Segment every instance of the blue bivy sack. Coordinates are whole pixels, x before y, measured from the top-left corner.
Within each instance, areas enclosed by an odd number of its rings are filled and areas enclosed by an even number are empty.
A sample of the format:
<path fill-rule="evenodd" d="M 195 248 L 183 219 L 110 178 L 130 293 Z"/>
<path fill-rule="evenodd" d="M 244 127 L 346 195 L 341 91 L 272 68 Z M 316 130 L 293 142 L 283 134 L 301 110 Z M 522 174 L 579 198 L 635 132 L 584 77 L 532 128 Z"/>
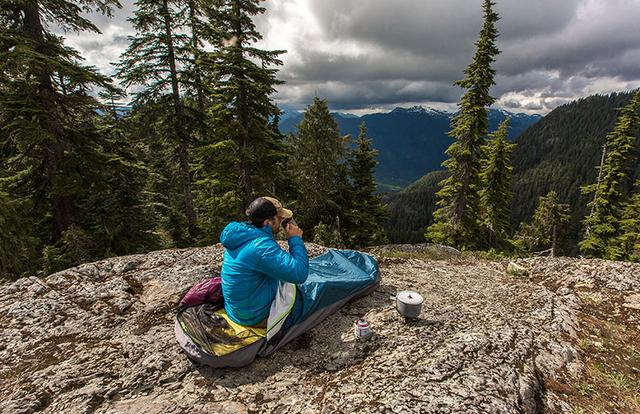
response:
<path fill-rule="evenodd" d="M 371 293 L 379 284 L 379 268 L 374 258 L 367 254 L 357 251 L 332 249 L 324 254 L 309 260 L 309 276 L 303 284 L 296 285 L 280 281 L 279 288 L 271 307 L 266 326 L 242 326 L 233 321 L 226 315 L 222 302 L 213 303 L 209 302 L 180 309 L 176 317 L 175 331 L 178 342 L 189 358 L 198 363 L 215 367 L 237 367 L 249 364 L 258 356 L 265 356 L 274 352 L 295 338 L 316 325 L 351 300 Z"/>

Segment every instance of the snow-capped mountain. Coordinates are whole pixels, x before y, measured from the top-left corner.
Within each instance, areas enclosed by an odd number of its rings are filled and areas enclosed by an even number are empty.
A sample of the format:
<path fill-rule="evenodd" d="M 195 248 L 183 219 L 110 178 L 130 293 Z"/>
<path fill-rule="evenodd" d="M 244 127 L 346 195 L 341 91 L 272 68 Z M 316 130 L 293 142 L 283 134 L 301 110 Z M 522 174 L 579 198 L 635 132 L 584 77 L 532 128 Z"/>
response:
<path fill-rule="evenodd" d="M 350 134 L 353 138 L 357 137 L 360 123 L 365 121 L 369 137 L 373 139 L 375 148 L 379 151 L 376 175 L 379 184 L 402 187 L 429 172 L 441 169 L 441 164 L 446 158 L 445 151 L 452 141 L 447 134 L 450 129 L 450 123 L 455 113 L 422 106 L 415 106 L 408 108 L 398 107 L 387 113 L 377 113 L 360 116 L 333 113 L 342 134 Z M 517 114 L 501 109 L 490 108 L 488 116 L 491 132 L 507 117 L 510 117 L 509 139 L 514 139 L 530 126 L 542 118 L 540 115 Z M 302 112 L 286 111 L 286 116 L 281 117 L 280 128 L 283 133 L 296 132 L 296 126 L 302 118 Z"/>

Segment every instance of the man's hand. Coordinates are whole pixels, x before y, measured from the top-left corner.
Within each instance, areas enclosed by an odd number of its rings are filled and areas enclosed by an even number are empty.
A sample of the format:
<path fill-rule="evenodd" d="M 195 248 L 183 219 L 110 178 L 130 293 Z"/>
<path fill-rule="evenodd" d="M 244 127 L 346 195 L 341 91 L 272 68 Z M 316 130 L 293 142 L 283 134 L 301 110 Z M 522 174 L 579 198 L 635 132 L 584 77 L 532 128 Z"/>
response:
<path fill-rule="evenodd" d="M 286 227 L 285 230 L 288 239 L 289 238 L 295 236 L 297 236 L 302 237 L 303 233 L 302 229 L 299 228 L 296 224 L 289 222 Z"/>

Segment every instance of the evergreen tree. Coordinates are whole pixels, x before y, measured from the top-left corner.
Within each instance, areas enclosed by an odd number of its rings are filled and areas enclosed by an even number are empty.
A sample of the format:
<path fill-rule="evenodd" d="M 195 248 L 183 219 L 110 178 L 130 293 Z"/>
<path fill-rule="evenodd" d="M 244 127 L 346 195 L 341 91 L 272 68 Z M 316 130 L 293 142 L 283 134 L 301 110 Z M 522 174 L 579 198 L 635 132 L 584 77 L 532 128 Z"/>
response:
<path fill-rule="evenodd" d="M 193 106 L 199 118 L 203 119 L 205 110 L 208 103 L 206 97 L 206 88 L 204 84 L 201 66 L 201 61 L 205 45 L 203 41 L 203 36 L 207 26 L 203 19 L 203 3 L 195 0 L 187 0 L 188 16 L 188 26 L 191 34 L 189 48 L 190 54 L 192 58 L 188 61 L 183 80 L 186 84 L 186 94 L 196 100 Z"/>
<path fill-rule="evenodd" d="M 266 11 L 259 4 L 261 0 L 220 0 L 204 6 L 202 12 L 207 20 L 206 41 L 215 47 L 215 51 L 203 53 L 201 68 L 212 102 L 209 113 L 212 119 L 212 126 L 218 136 L 233 141 L 237 148 L 236 174 L 241 208 L 257 196 L 278 193 L 283 180 L 286 161 L 285 146 L 281 135 L 270 126 L 270 120 L 280 112 L 271 99 L 277 85 L 283 83 L 276 79 L 277 67 L 283 64 L 278 56 L 285 51 L 267 51 L 251 46 L 262 38 L 253 21 L 253 17 Z"/>
<path fill-rule="evenodd" d="M 2 190 L 9 195 L 5 207 L 9 204 L 30 236 L 16 241 L 17 250 L 44 251 L 45 267 L 50 271 L 78 263 L 84 259 L 96 259 L 114 253 L 128 253 L 133 246 L 140 247 L 147 229 L 142 221 L 135 228 L 119 229 L 105 225 L 124 217 L 136 217 L 140 200 L 137 186 L 130 187 L 126 198 L 112 197 L 111 191 L 123 185 L 130 176 L 133 161 L 127 158 L 122 149 L 128 143 L 113 141 L 112 128 L 98 113 L 106 110 L 89 92 L 101 89 L 112 95 L 118 93 L 107 78 L 97 73 L 95 68 L 84 65 L 77 52 L 63 44 L 63 38 L 48 32 L 47 27 L 56 26 L 68 32 L 100 32 L 82 13 L 93 11 L 109 14 L 112 6 L 120 6 L 116 1 L 99 1 L 86 0 L 78 2 L 40 0 L 31 2 L 5 1 L 0 12 L 0 146 L 4 162 L 0 169 Z M 67 253 L 72 250 L 79 251 L 85 245 L 93 246 L 81 256 Z M 115 244 L 103 241 L 106 233 L 119 238 Z M 4 219 L 11 223 L 11 209 L 3 209 Z M 56 252 L 65 251 L 63 260 Z M 21 245 L 27 238 L 30 246 Z M 103 229 L 109 227 L 101 234 L 96 228 Z"/>
<path fill-rule="evenodd" d="M 136 0 L 136 10 L 130 21 L 136 31 L 135 35 L 129 37 L 130 43 L 117 65 L 117 76 L 121 78 L 124 86 L 138 85 L 143 87 L 135 94 L 133 105 L 154 104 L 154 112 L 159 117 L 155 121 L 158 134 L 157 140 L 161 140 L 167 147 L 169 159 L 164 160 L 165 166 L 177 164 L 178 182 L 170 197 L 180 197 L 181 213 L 185 215 L 188 238 L 186 243 L 193 242 L 197 236 L 197 219 L 194 204 L 190 171 L 190 148 L 192 144 L 192 133 L 196 128 L 197 122 L 188 117 L 189 111 L 185 106 L 182 95 L 189 85 L 193 70 L 189 71 L 189 64 L 192 60 L 192 40 L 184 32 L 192 21 L 183 4 L 172 0 Z"/>
<path fill-rule="evenodd" d="M 529 253 L 535 252 L 541 249 L 548 249 L 552 257 L 556 256 L 561 242 L 567 230 L 566 225 L 570 219 L 569 206 L 566 204 L 559 204 L 556 191 L 551 191 L 545 196 L 541 196 L 531 222 L 527 224 L 523 223 L 515 239 L 516 244 Z"/>
<path fill-rule="evenodd" d="M 605 146 L 606 150 L 599 174 L 599 182 L 583 187 L 583 193 L 593 193 L 594 197 L 589 206 L 592 212 L 584 221 L 586 230 L 584 238 L 579 244 L 581 250 L 586 256 L 616 259 L 623 254 L 618 248 L 615 239 L 620 236 L 620 215 L 629 190 L 634 169 L 638 162 L 638 128 L 640 124 L 640 88 L 634 94 L 630 102 L 622 109 L 612 132 L 608 134 Z"/>
<path fill-rule="evenodd" d="M 34 229 L 32 225 L 32 220 L 28 221 L 17 212 L 16 207 L 18 203 L 12 201 L 8 195 L 0 192 L 0 281 L 3 279 L 15 279 L 23 273 L 37 269 L 38 255 L 36 249 L 39 241 L 31 236 Z"/>
<path fill-rule="evenodd" d="M 489 244 L 500 244 L 506 239 L 510 226 L 513 172 L 513 168 L 511 164 L 511 155 L 515 146 L 507 140 L 509 120 L 508 118 L 500 124 L 497 131 L 492 135 L 492 139 L 485 145 L 484 150 L 485 155 L 481 175 L 483 186 L 480 196 L 483 213 L 483 224 L 489 231 Z"/>
<path fill-rule="evenodd" d="M 467 90 L 458 105 L 460 109 L 458 113 L 453 119 L 449 135 L 456 140 L 446 151 L 449 158 L 443 164 L 450 176 L 441 182 L 441 189 L 438 193 L 438 209 L 434 214 L 434 224 L 427 229 L 426 236 L 436 242 L 466 248 L 473 248 L 478 245 L 480 216 L 479 195 L 481 187 L 480 174 L 483 142 L 488 131 L 487 108 L 495 101 L 489 94 L 489 89 L 494 83 L 495 72 L 491 65 L 499 51 L 494 44 L 499 34 L 494 24 L 499 20 L 498 14 L 491 9 L 496 4 L 489 0 L 484 0 L 483 6 L 484 14 L 484 22 L 476 46 L 476 52 L 472 62 L 465 70 L 465 78 L 455 84 Z"/>
<path fill-rule="evenodd" d="M 0 110 L 1 124 L 6 133 L 2 135 L 7 169 L 4 173 L 14 184 L 9 191 L 14 198 L 36 197 L 34 208 L 39 208 L 37 215 L 48 218 L 53 229 L 40 236 L 53 242 L 57 241 L 76 219 L 75 195 L 78 191 L 78 175 L 73 173 L 73 165 L 80 162 L 72 150 L 86 145 L 85 134 L 95 128 L 90 121 L 99 105 L 86 91 L 93 87 L 113 88 L 107 79 L 92 68 L 81 64 L 81 59 L 75 50 L 64 46 L 62 38 L 46 30 L 47 24 L 55 24 L 67 31 L 100 33 L 98 29 L 88 20 L 80 15 L 81 9 L 70 1 L 53 1 L 23 2 L 6 0 L 0 10 Z M 82 2 L 84 8 L 108 13 L 116 1 L 87 1 Z"/>
<path fill-rule="evenodd" d="M 179 169 L 179 164 L 175 159 L 175 145 L 162 138 L 167 131 L 166 126 L 171 124 L 171 111 L 167 111 L 163 101 L 158 102 L 148 101 L 147 104 L 135 106 L 128 116 L 124 118 L 126 141 L 131 142 L 142 155 L 142 160 L 147 169 L 147 182 L 144 187 L 144 191 L 150 204 L 150 214 L 155 224 L 155 229 L 161 240 L 161 245 L 167 248 L 177 246 L 189 246 L 193 242 L 189 240 L 188 227 L 181 195 L 181 177 Z"/>
<path fill-rule="evenodd" d="M 237 160 L 237 144 L 231 140 L 222 140 L 214 143 L 204 144 L 195 149 L 194 158 L 194 171 L 196 202 L 198 212 L 201 237 L 198 244 L 210 244 L 217 241 L 218 236 L 225 225 L 231 220 L 237 218 L 237 213 L 243 204 L 237 186 L 238 180 L 236 172 Z"/>
<path fill-rule="evenodd" d="M 103 158 L 102 163 L 108 167 L 92 182 L 93 190 L 88 193 L 94 195 L 85 200 L 85 206 L 82 210 L 83 214 L 87 214 L 86 221 L 91 222 L 91 216 L 98 218 L 90 228 L 91 235 L 98 240 L 105 255 L 109 256 L 143 252 L 156 249 L 159 245 L 159 239 L 154 230 L 157 222 L 152 213 L 152 199 L 146 190 L 149 179 L 150 170 L 144 163 L 143 149 L 135 139 L 127 135 L 129 124 L 126 119 L 119 118 L 115 111 L 110 111 L 100 118 L 98 125 L 100 135 L 104 137 L 101 143 Z"/>
<path fill-rule="evenodd" d="M 346 247 L 341 234 L 337 226 L 330 226 L 325 224 L 321 222 L 313 228 L 313 243 L 321 245 L 327 247 L 338 248 L 338 249 Z"/>
<path fill-rule="evenodd" d="M 295 199 L 297 192 L 295 178 L 288 172 L 290 159 L 293 153 L 291 142 L 287 139 L 286 135 L 281 132 L 280 127 L 280 112 L 271 119 L 270 127 L 277 136 L 277 141 L 283 144 L 277 158 L 277 170 L 278 174 L 273 176 L 272 190 L 271 193 L 276 194 L 283 200 L 288 203 Z"/>
<path fill-rule="evenodd" d="M 137 148 L 125 135 L 123 122 L 112 111 L 108 111 L 96 122 L 97 130 L 92 140 L 101 147 L 92 152 L 82 153 L 85 164 L 85 191 L 76 198 L 77 216 L 76 220 L 64 234 L 60 242 L 43 250 L 44 268 L 48 272 L 104 257 L 138 253 L 155 249 L 159 245 L 157 236 L 152 230 L 155 224 L 145 192 L 148 171 L 141 161 L 142 157 Z M 98 171 L 90 171 L 89 166 L 103 166 Z"/>
<path fill-rule="evenodd" d="M 348 136 L 341 136 L 336 122 L 330 113 L 326 100 L 315 97 L 311 105 L 307 108 L 299 125 L 297 134 L 293 134 L 289 137 L 292 154 L 290 158 L 290 172 L 295 181 L 295 185 L 299 192 L 293 205 L 297 215 L 296 220 L 304 229 L 312 229 L 321 222 L 330 226 L 335 225 L 336 217 L 344 223 L 349 207 L 350 191 L 346 168 L 344 161 L 347 155 Z M 309 238 L 313 239 L 313 234 L 309 234 Z"/>
<path fill-rule="evenodd" d="M 360 126 L 360 131 L 356 143 L 356 147 L 352 152 L 349 159 L 349 172 L 352 182 L 353 209 L 351 213 L 349 235 L 350 245 L 357 247 L 363 247 L 385 243 L 387 239 L 383 227 L 384 222 L 388 215 L 377 192 L 374 172 L 377 164 L 376 157 L 378 153 L 372 146 L 371 139 L 367 137 L 367 131 L 364 121 Z"/>
<path fill-rule="evenodd" d="M 635 185 L 636 191 L 629 199 L 624 208 L 620 223 L 621 234 L 617 239 L 615 243 L 619 252 L 619 258 L 626 260 L 636 261 L 640 261 L 640 178 Z"/>

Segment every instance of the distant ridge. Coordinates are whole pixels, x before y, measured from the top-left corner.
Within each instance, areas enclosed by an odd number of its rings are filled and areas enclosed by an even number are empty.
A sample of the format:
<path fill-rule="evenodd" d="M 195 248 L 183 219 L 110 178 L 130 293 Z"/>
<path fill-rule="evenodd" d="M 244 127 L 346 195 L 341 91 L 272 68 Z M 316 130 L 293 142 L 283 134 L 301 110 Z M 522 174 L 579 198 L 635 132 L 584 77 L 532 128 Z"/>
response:
<path fill-rule="evenodd" d="M 334 112 L 333 115 L 338 124 L 342 134 L 350 134 L 355 138 L 358 133 L 359 124 L 364 121 L 376 148 L 379 152 L 376 178 L 382 191 L 398 190 L 429 172 L 442 169 L 441 164 L 446 159 L 445 152 L 452 141 L 447 134 L 450 129 L 450 122 L 455 113 L 422 106 L 415 106 L 408 108 L 398 107 L 387 113 L 376 113 L 359 116 Z M 491 132 L 507 117 L 512 118 L 509 133 L 509 139 L 513 140 L 531 125 L 542 119 L 541 115 L 516 114 L 500 109 L 490 109 L 489 114 L 490 128 Z M 286 134 L 294 132 L 302 117 L 302 112 L 286 110 L 280 120 L 280 130 Z"/>
<path fill-rule="evenodd" d="M 373 139 L 375 148 L 379 151 L 376 178 L 381 191 L 397 191 L 429 172 L 441 170 L 441 164 L 446 158 L 444 153 L 452 141 L 447 134 L 450 128 L 450 122 L 455 113 L 422 106 L 415 106 L 407 108 L 398 107 L 387 113 L 376 113 L 359 116 L 354 114 L 334 112 L 332 114 L 338 123 L 341 133 L 357 137 L 359 125 L 364 121 L 367 126 L 369 136 Z M 535 114 L 514 113 L 501 109 L 490 109 L 489 114 L 490 128 L 491 132 L 507 117 L 511 118 L 509 139 L 513 140 L 531 125 L 535 124 L 543 116 Z M 280 131 L 286 134 L 294 132 L 302 117 L 302 112 L 296 111 L 288 107 L 283 107 L 280 119 Z M 126 116 L 133 108 L 124 104 L 112 105 L 118 116 Z"/>
<path fill-rule="evenodd" d="M 610 95 L 595 95 L 572 102 L 557 108 L 529 128 L 516 139 L 517 146 L 513 154 L 514 172 L 514 196 L 512 211 L 512 225 L 515 230 L 519 223 L 530 219 L 536 207 L 538 198 L 553 189 L 557 192 L 561 202 L 570 204 L 572 216 L 569 230 L 571 239 L 565 248 L 566 253 L 577 253 L 575 244 L 581 234 L 581 220 L 587 212 L 586 198 L 580 194 L 580 187 L 595 180 L 602 147 L 607 133 L 611 131 L 620 110 L 630 99 L 632 93 L 614 93 Z M 438 189 L 437 183 L 445 177 L 444 170 L 427 174 L 399 193 L 387 196 L 386 200 L 390 206 L 392 217 L 386 228 L 393 243 L 414 243 L 423 241 L 424 228 L 430 224 L 435 201 L 435 193 Z M 640 163 L 636 166 L 635 177 L 640 176 Z"/>

